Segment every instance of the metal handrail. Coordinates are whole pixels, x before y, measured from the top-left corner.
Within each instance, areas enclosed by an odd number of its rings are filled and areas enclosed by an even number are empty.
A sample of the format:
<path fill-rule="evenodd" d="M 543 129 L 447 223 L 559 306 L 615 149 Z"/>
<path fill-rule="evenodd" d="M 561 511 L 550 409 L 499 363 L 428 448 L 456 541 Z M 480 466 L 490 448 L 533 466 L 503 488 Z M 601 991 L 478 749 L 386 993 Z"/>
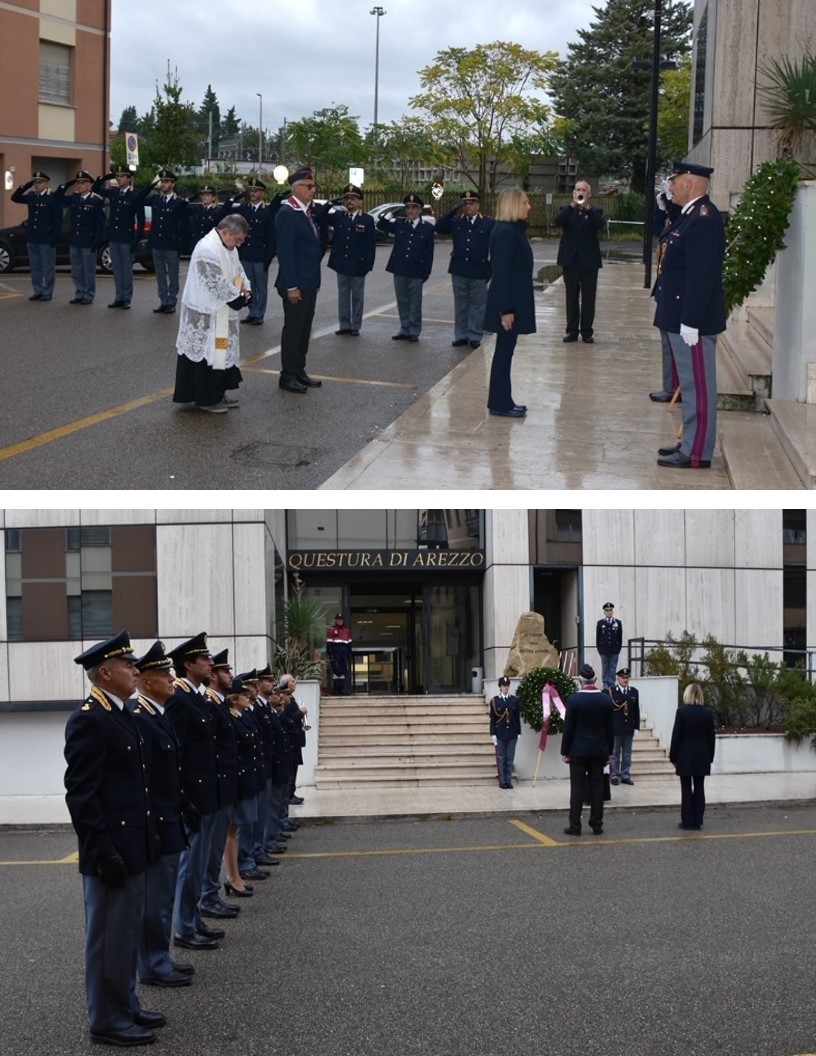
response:
<path fill-rule="evenodd" d="M 800 667 L 799 660 L 804 661 L 803 670 L 810 682 L 816 681 L 816 650 L 793 648 L 783 646 L 741 645 L 720 645 L 724 650 L 746 652 L 750 654 L 782 654 L 781 658 L 795 656 L 796 662 L 790 666 Z M 628 665 L 634 677 L 642 677 L 646 659 L 646 653 L 655 648 L 663 647 L 671 651 L 679 645 L 677 641 L 649 639 L 637 637 L 627 639 L 627 647 Z M 707 666 L 704 660 L 689 659 L 688 664 L 694 668 Z M 694 650 L 703 650 L 707 648 L 705 642 L 693 642 Z"/>

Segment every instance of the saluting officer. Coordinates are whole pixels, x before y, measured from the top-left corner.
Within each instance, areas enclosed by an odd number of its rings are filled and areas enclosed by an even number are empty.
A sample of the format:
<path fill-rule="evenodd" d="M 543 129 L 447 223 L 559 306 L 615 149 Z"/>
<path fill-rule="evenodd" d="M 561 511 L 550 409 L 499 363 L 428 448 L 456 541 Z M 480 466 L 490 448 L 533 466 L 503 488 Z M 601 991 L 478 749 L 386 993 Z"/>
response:
<path fill-rule="evenodd" d="M 240 323 L 259 326 L 264 320 L 268 297 L 268 270 L 276 252 L 275 225 L 275 216 L 280 206 L 281 198 L 277 195 L 270 204 L 265 201 L 266 184 L 256 176 L 247 181 L 245 193 L 249 201 L 243 200 L 243 195 L 228 199 L 221 209 L 221 217 L 236 212 L 247 220 L 250 228 L 246 239 L 239 249 L 239 256 L 250 283 L 252 295 L 248 314 Z"/>
<path fill-rule="evenodd" d="M 475 350 L 482 342 L 484 316 L 487 297 L 487 284 L 491 274 L 489 259 L 489 236 L 494 223 L 493 219 L 482 215 L 480 211 L 480 197 L 477 191 L 467 190 L 456 205 L 437 222 L 436 229 L 437 234 L 452 234 L 453 244 L 449 269 L 454 297 L 455 316 L 453 348 L 468 345 Z"/>
<path fill-rule="evenodd" d="M 221 216 L 221 205 L 218 200 L 218 192 L 214 187 L 207 185 L 198 192 L 198 201 L 193 200 L 195 196 L 188 199 L 187 219 L 190 236 L 190 252 L 194 248 L 198 241 L 210 232 L 216 225 Z"/>
<path fill-rule="evenodd" d="M 223 937 L 224 932 L 204 925 L 198 909 L 216 814 L 219 804 L 217 781 L 217 753 L 206 690 L 212 664 L 205 631 L 177 646 L 167 654 L 173 661 L 177 675 L 174 694 L 167 704 L 167 713 L 182 746 L 182 774 L 184 790 L 202 818 L 197 832 L 187 825 L 188 847 L 182 852 L 176 886 L 175 905 L 175 945 L 182 948 L 211 950 L 218 948 L 217 938 Z"/>
<path fill-rule="evenodd" d="M 142 237 L 145 224 L 144 207 L 138 203 L 132 185 L 132 173 L 126 166 L 116 165 L 111 172 L 94 181 L 93 191 L 108 201 L 108 216 L 105 234 L 108 242 L 115 285 L 115 299 L 107 308 L 130 309 L 133 292 L 133 248 Z M 105 183 L 116 181 L 116 188 L 105 188 Z"/>
<path fill-rule="evenodd" d="M 434 242 L 434 228 L 422 221 L 423 200 L 417 193 L 410 193 L 404 199 L 407 216 L 398 218 L 381 218 L 377 223 L 378 228 L 394 235 L 395 243 L 385 270 L 394 274 L 394 286 L 400 320 L 400 331 L 393 336 L 392 340 L 407 340 L 413 343 L 418 342 L 422 324 L 422 305 L 423 285 L 430 275 L 433 264 Z"/>
<path fill-rule="evenodd" d="M 174 314 L 179 292 L 179 261 L 182 245 L 183 225 L 188 203 L 176 193 L 176 174 L 170 169 L 161 169 L 150 186 L 136 193 L 137 201 L 151 206 L 152 213 L 149 240 L 154 262 L 160 305 L 153 310 L 154 314 Z"/>
<path fill-rule="evenodd" d="M 184 805 L 180 764 L 181 745 L 165 711 L 165 706 L 174 693 L 173 661 L 165 653 L 164 642 L 156 641 L 144 656 L 134 662 L 138 672 L 138 697 L 129 702 L 141 735 L 150 748 L 149 789 L 160 842 L 160 856 L 147 870 L 138 955 L 138 975 L 141 983 L 161 987 L 181 987 L 191 985 L 192 966 L 175 964 L 170 953 L 174 897 L 180 854 L 187 844 L 182 816 Z M 188 824 L 194 827 L 197 822 L 195 808 L 188 804 L 184 814 Z"/>
<path fill-rule="evenodd" d="M 148 751 L 136 720 L 124 703 L 136 690 L 137 671 L 127 630 L 110 639 L 95 645 L 74 659 L 84 668 L 93 688 L 83 704 L 71 715 L 66 727 L 66 801 L 79 844 L 79 870 L 83 877 L 86 928 L 85 975 L 91 1038 L 93 1042 L 131 1047 L 156 1041 L 152 1028 L 165 1024 L 163 1014 L 134 1008 L 132 1002 L 146 868 L 159 855 L 154 809 L 148 789 Z"/>
<path fill-rule="evenodd" d="M 49 176 L 41 170 L 32 172 L 32 179 L 16 188 L 10 197 L 13 202 L 26 205 L 28 209 L 28 220 L 26 228 L 26 239 L 33 291 L 30 301 L 48 301 L 52 299 L 55 280 L 56 247 L 62 223 L 62 204 L 49 187 Z"/>
<path fill-rule="evenodd" d="M 344 189 L 342 200 L 347 209 L 331 211 L 332 202 L 316 215 L 318 222 L 334 228 L 328 267 L 336 272 L 338 296 L 338 335 L 357 336 L 361 330 L 364 308 L 365 277 L 374 267 L 376 252 L 376 233 L 373 217 L 362 211 L 363 193 L 360 187 L 350 183 Z"/>
<path fill-rule="evenodd" d="M 55 194 L 63 207 L 69 209 L 69 248 L 72 278 L 75 288 L 75 296 L 68 303 L 88 306 L 94 301 L 96 284 L 96 252 L 104 237 L 105 216 L 103 199 L 91 190 L 95 179 L 85 170 L 80 170 L 73 179 L 59 186 Z M 66 198 L 67 189 L 74 186 L 76 190 Z"/>
<path fill-rule="evenodd" d="M 718 334 L 726 329 L 726 313 L 722 281 L 725 241 L 723 219 L 707 194 L 712 168 L 676 160 L 671 178 L 673 201 L 681 210 L 681 216 L 661 235 L 655 296 L 657 304 L 654 325 L 667 333 L 677 371 L 682 394 L 683 438 L 677 445 L 659 449 L 658 465 L 684 469 L 709 468 L 717 437 L 716 343 Z"/>

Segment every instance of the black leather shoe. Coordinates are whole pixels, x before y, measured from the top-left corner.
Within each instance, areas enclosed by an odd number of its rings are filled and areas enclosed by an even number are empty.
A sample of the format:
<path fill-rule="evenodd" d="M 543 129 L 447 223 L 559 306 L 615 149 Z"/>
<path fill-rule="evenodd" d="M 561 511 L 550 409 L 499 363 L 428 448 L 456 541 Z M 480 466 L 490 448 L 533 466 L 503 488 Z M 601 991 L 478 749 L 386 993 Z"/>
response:
<path fill-rule="evenodd" d="M 311 377 L 305 372 L 297 377 L 297 381 L 308 388 L 318 388 L 322 386 L 322 381 Z"/>
<path fill-rule="evenodd" d="M 470 347 L 474 350 L 480 347 L 481 343 L 482 342 L 476 341 L 471 341 L 470 343 Z"/>
<path fill-rule="evenodd" d="M 279 388 L 289 392 L 300 394 L 306 393 L 308 391 L 307 387 L 295 378 L 287 378 L 281 377 L 279 380 Z"/>
<path fill-rule="evenodd" d="M 658 465 L 669 468 L 694 469 L 698 468 L 703 469 L 710 468 L 711 464 L 710 460 L 696 460 L 696 462 L 684 455 L 679 450 L 672 454 L 664 457 L 660 457 L 656 460 Z"/>
<path fill-rule="evenodd" d="M 129 301 L 122 301 L 120 305 L 120 308 L 124 310 L 130 310 L 131 306 L 131 302 Z"/>
<path fill-rule="evenodd" d="M 658 454 L 661 456 L 668 456 L 680 451 L 681 445 L 679 441 L 676 445 L 669 447 L 663 447 L 658 449 Z"/>
<path fill-rule="evenodd" d="M 355 329 L 353 329 L 349 331 L 349 335 L 352 336 L 359 336 L 360 331 Z"/>
<path fill-rule="evenodd" d="M 457 339 L 452 342 L 452 347 L 460 347 L 468 345 L 469 341 L 466 339 Z"/>
<path fill-rule="evenodd" d="M 595 835 L 599 835 L 603 833 L 603 825 L 597 826 L 591 826 L 592 830 Z"/>
<path fill-rule="evenodd" d="M 202 922 L 198 928 L 198 934 L 209 940 L 219 940 L 225 937 L 225 931 L 220 928 L 212 928 Z"/>
<path fill-rule="evenodd" d="M 657 392 L 651 392 L 649 395 L 650 401 L 658 403 L 667 403 L 671 402 L 673 393 L 668 393 L 661 391 Z"/>
<path fill-rule="evenodd" d="M 188 963 L 178 962 L 171 958 L 171 962 L 173 970 L 174 971 L 182 974 L 191 976 L 195 974 L 195 969 L 193 965 Z"/>
<path fill-rule="evenodd" d="M 93 1044 L 105 1044 L 123 1047 L 130 1047 L 154 1043 L 157 1037 L 153 1031 L 135 1024 L 131 1027 L 124 1030 L 91 1031 L 90 1036 Z"/>
<path fill-rule="evenodd" d="M 220 948 L 218 944 L 215 940 L 205 938 L 203 935 L 196 934 L 190 937 L 184 937 L 176 935 L 174 938 L 174 944 L 176 947 L 194 950 L 212 950 Z"/>
<path fill-rule="evenodd" d="M 281 828 L 285 831 L 293 832 L 298 830 L 301 826 L 300 823 L 292 821 L 291 819 L 287 819 L 282 825 Z"/>
<path fill-rule="evenodd" d="M 42 295 L 40 294 L 34 294 L 27 299 L 30 301 L 38 301 L 42 299 Z"/>
<path fill-rule="evenodd" d="M 225 892 L 232 897 L 246 898 L 253 897 L 253 889 L 251 885 L 245 885 L 245 889 L 241 890 L 234 887 L 229 881 L 225 881 L 224 884 Z"/>
<path fill-rule="evenodd" d="M 611 778 L 610 783 L 613 786 L 618 786 L 619 784 L 619 779 L 615 777 Z"/>
<path fill-rule="evenodd" d="M 392 335 L 392 340 L 398 341 L 409 340 L 408 335 L 401 333 L 397 333 L 399 334 Z"/>
<path fill-rule="evenodd" d="M 237 910 L 233 910 L 214 904 L 200 907 L 200 912 L 201 916 L 214 919 L 231 919 L 238 915 Z"/>
<path fill-rule="evenodd" d="M 622 780 L 621 778 L 621 783 L 625 785 L 633 786 L 634 784 L 633 780 L 629 778 L 623 778 Z"/>
<path fill-rule="evenodd" d="M 263 856 L 256 857 L 256 864 L 260 866 L 271 866 L 279 864 L 268 857 Z M 273 853 L 272 849 L 270 849 L 267 853 Z"/>
<path fill-rule="evenodd" d="M 526 413 L 528 409 L 526 405 L 514 404 L 514 408 L 517 410 L 520 410 L 526 414 Z"/>
<path fill-rule="evenodd" d="M 349 328 L 342 328 L 335 331 L 335 334 L 339 336 L 344 335 L 352 334 L 354 332 Z"/>
<path fill-rule="evenodd" d="M 514 418 L 523 418 L 527 412 L 518 407 L 515 406 L 507 411 L 489 410 L 489 414 L 493 416 L 498 416 Z"/>
<path fill-rule="evenodd" d="M 587 337 L 583 337 L 582 339 L 583 343 L 594 343 L 594 338 L 593 336 L 589 336 Z"/>
<path fill-rule="evenodd" d="M 574 828 L 571 826 L 569 826 L 564 829 L 564 833 L 568 835 L 577 836 L 581 835 L 581 828 Z"/>
<path fill-rule="evenodd" d="M 216 904 L 222 908 L 231 911 L 236 915 L 240 914 L 241 907 L 235 904 L 225 902 L 216 894 L 214 904 Z"/>
<path fill-rule="evenodd" d="M 86 303 L 80 298 L 76 297 L 71 299 L 71 300 L 67 303 L 76 305 Z"/>
<path fill-rule="evenodd" d="M 245 880 L 251 880 L 260 881 L 268 879 L 271 874 L 267 870 L 255 869 L 254 870 L 242 872 L 240 874 L 241 878 Z"/>
<path fill-rule="evenodd" d="M 154 1029 L 166 1025 L 166 1016 L 161 1012 L 142 1009 L 139 1012 L 134 1014 L 134 1021 L 138 1026 Z"/>
<path fill-rule="evenodd" d="M 110 309 L 113 309 L 122 307 L 123 302 L 120 300 L 116 300 L 106 306 Z"/>
<path fill-rule="evenodd" d="M 287 852 L 287 846 L 284 844 L 280 844 L 268 849 L 268 853 L 274 855 L 279 855 Z"/>
<path fill-rule="evenodd" d="M 298 805 L 304 803 L 304 798 L 295 794 L 291 794 L 289 798 L 289 804 Z"/>
<path fill-rule="evenodd" d="M 579 339 L 577 334 L 567 334 L 562 339 L 564 343 L 570 343 L 575 342 Z"/>
<path fill-rule="evenodd" d="M 415 335 L 410 335 L 408 339 L 410 343 L 417 343 L 419 339 L 419 337 Z"/>
<path fill-rule="evenodd" d="M 153 314 L 164 314 L 165 312 L 165 305 L 161 305 L 154 309 L 153 310 Z"/>
<path fill-rule="evenodd" d="M 190 974 L 177 971 L 173 971 L 166 975 L 153 978 L 140 979 L 140 984 L 145 985 L 163 988 L 173 988 L 189 986 L 193 983 Z M 150 1026 L 151 1024 L 142 1024 Z"/>

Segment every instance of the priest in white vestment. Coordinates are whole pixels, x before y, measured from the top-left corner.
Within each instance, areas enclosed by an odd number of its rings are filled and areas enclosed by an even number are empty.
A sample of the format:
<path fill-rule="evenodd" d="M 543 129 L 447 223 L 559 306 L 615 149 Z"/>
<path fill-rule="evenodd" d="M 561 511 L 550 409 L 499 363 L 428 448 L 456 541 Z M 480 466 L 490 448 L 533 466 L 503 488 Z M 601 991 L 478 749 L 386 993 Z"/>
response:
<path fill-rule="evenodd" d="M 239 257 L 238 248 L 248 235 L 248 222 L 239 214 L 229 214 L 211 231 L 198 242 L 193 250 L 181 303 L 181 312 L 176 346 L 178 352 L 174 402 L 212 413 L 223 413 L 238 406 L 237 397 L 226 397 L 227 390 L 237 389 L 242 379 L 239 367 L 239 312 L 251 299 L 250 286 Z"/>

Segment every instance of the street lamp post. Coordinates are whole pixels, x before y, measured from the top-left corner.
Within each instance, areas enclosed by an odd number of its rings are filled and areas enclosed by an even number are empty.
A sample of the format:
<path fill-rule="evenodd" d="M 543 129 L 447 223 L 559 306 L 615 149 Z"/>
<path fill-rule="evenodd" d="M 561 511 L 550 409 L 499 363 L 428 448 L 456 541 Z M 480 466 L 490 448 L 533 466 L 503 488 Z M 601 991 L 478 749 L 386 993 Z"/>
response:
<path fill-rule="evenodd" d="M 657 147 L 657 122 L 660 69 L 662 0 L 654 0 L 654 22 L 648 141 L 646 175 L 646 211 L 643 243 L 644 279 L 644 288 L 651 288 L 652 268 L 653 233 L 652 229 L 656 204 L 654 194 Z"/>
<path fill-rule="evenodd" d="M 256 93 L 259 99 L 259 125 L 258 148 L 258 162 L 259 176 L 262 172 L 263 148 L 263 97 L 261 93 Z"/>
<path fill-rule="evenodd" d="M 375 58 L 375 80 L 374 103 L 374 121 L 373 125 L 374 137 L 375 143 L 377 139 L 378 115 L 378 88 L 379 66 L 379 39 L 380 29 L 379 25 L 380 19 L 387 12 L 380 6 L 376 6 L 370 10 L 370 14 L 376 16 L 376 35 Z"/>

